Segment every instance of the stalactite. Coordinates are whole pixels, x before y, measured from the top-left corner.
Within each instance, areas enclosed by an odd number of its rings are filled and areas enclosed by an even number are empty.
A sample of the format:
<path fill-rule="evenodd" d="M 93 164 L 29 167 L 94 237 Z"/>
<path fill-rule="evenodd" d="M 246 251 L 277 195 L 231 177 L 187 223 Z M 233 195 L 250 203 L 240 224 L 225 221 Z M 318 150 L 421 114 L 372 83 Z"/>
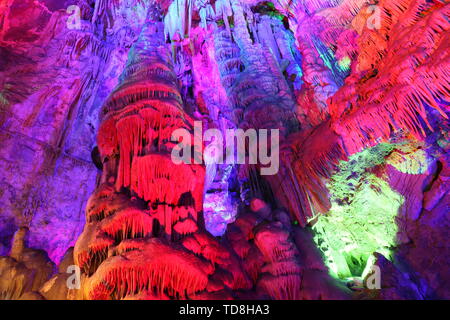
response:
<path fill-rule="evenodd" d="M 449 78 L 445 67 L 448 63 L 443 50 L 446 37 L 445 32 L 437 32 L 448 29 L 448 6 L 440 7 L 431 14 L 419 14 L 432 5 L 423 2 L 407 1 L 394 4 L 388 1 L 379 3 L 381 10 L 381 28 L 377 30 L 369 30 L 366 23 L 368 17 L 362 13 L 358 14 L 358 10 L 364 7 L 363 1 L 352 7 L 351 17 L 346 18 L 347 24 L 355 14 L 364 21 L 353 25 L 363 25 L 363 31 L 358 30 L 359 36 L 355 43 L 350 44 L 350 50 L 357 53 L 358 68 L 352 68 L 352 74 L 346 79 L 345 83 L 328 101 L 328 107 L 332 120 L 323 124 L 311 132 L 307 139 L 297 137 L 296 146 L 285 158 L 291 163 L 292 175 L 289 170 L 283 173 L 285 178 L 291 180 L 296 187 L 290 188 L 286 185 L 279 186 L 285 193 L 298 195 L 287 200 L 289 207 L 302 224 L 306 224 L 308 219 L 318 213 L 325 213 L 330 208 L 325 181 L 329 178 L 340 160 L 345 160 L 348 156 L 379 143 L 389 141 L 393 134 L 403 131 L 415 139 L 423 140 L 432 127 L 428 121 L 429 108 L 434 108 L 446 119 L 449 90 L 448 86 Z M 360 71 L 376 64 L 378 68 L 375 73 L 362 78 Z M 303 59 L 309 61 L 304 51 Z M 294 183 L 297 179 L 302 183 Z M 298 210 L 300 202 L 302 210 Z M 422 38 L 417 34 L 424 34 Z"/>
<path fill-rule="evenodd" d="M 161 230 L 155 229 L 155 220 L 162 227 L 163 235 L 170 240 L 172 236 L 182 237 L 198 231 L 197 218 L 202 209 L 204 166 L 183 164 L 178 166 L 172 162 L 170 153 L 174 145 L 170 140 L 173 130 L 181 128 L 192 130 L 193 122 L 183 111 L 183 104 L 172 69 L 168 51 L 162 38 L 163 24 L 157 23 L 146 27 L 140 36 L 118 86 L 105 104 L 98 140 L 100 153 L 103 161 L 108 161 L 115 156 L 119 159 L 115 190 L 108 184 L 101 186 L 88 203 L 87 216 L 88 223 L 75 248 L 75 257 L 93 282 L 98 277 L 107 280 L 107 286 L 102 282 L 88 290 L 90 298 L 123 298 L 128 295 L 136 293 L 136 283 L 128 278 L 140 274 L 139 286 L 140 291 L 157 289 L 161 294 L 164 290 L 171 296 L 184 296 L 186 290 L 190 292 L 198 291 L 206 286 L 207 278 L 199 279 L 177 269 L 186 264 L 167 260 L 166 265 L 160 266 L 145 262 L 146 272 L 134 267 L 127 271 L 114 262 L 114 256 L 107 258 L 105 252 L 117 250 L 121 256 L 135 256 L 137 251 L 144 250 L 144 254 L 148 254 L 152 247 L 138 240 L 160 235 Z M 129 198 L 121 192 L 125 189 L 137 198 Z M 189 261 L 191 254 L 184 252 L 180 252 Z M 186 195 L 193 200 L 183 201 Z M 155 32 L 160 38 L 154 38 Z M 105 267 L 108 271 L 102 271 Z M 130 289 L 130 283 L 134 289 Z"/>
<path fill-rule="evenodd" d="M 89 290 L 91 299 L 99 298 L 102 286 L 109 288 L 107 295 L 111 298 L 121 299 L 128 295 L 144 291 L 151 291 L 160 294 L 166 293 L 171 296 L 185 297 L 185 293 L 189 295 L 203 290 L 206 286 L 208 279 L 207 275 L 213 271 L 212 267 L 193 255 L 177 249 L 158 239 L 152 239 L 145 242 L 141 243 L 139 249 L 125 252 L 120 256 L 111 257 L 100 265 L 93 277 L 89 281 Z"/>
<path fill-rule="evenodd" d="M 143 199 L 153 202 L 176 203 L 183 193 L 187 190 L 195 190 L 200 189 L 204 182 L 196 180 L 196 176 L 200 176 L 204 175 L 204 169 L 200 166 L 182 166 L 177 168 L 171 161 L 166 161 L 161 155 L 148 155 L 144 157 L 134 157 L 130 172 L 132 172 L 131 180 L 131 189 L 137 193 Z M 168 194 L 167 189 L 168 184 L 173 185 L 172 190 Z"/>
<path fill-rule="evenodd" d="M 446 199 L 449 97 L 450 93 L 449 50 L 450 3 L 442 0 L 276 0 L 272 2 L 248 0 L 183 0 L 165 1 L 79 0 L 82 17 L 78 30 L 64 27 L 69 14 L 60 9 L 48 9 L 58 1 L 8 0 L 0 10 L 1 65 L 18 63 L 0 74 L 0 120 L 6 147 L 0 158 L 10 168 L 26 166 L 28 162 L 49 174 L 66 175 L 72 184 L 79 180 L 71 162 L 83 162 L 83 170 L 94 162 L 90 186 L 82 184 L 81 191 L 97 186 L 86 204 L 84 228 L 74 248 L 50 279 L 54 265 L 35 263 L 35 252 L 24 244 L 25 229 L 19 230 L 9 257 L 0 257 L 0 298 L 141 299 L 311 299 L 349 298 L 351 294 L 329 276 L 344 278 L 365 275 L 370 265 L 366 251 L 382 250 L 386 258 L 391 247 L 412 266 L 421 266 L 413 273 L 391 271 L 395 266 L 378 257 L 383 279 L 400 278 L 400 286 L 415 282 L 417 296 L 425 297 L 431 289 L 442 292 L 444 277 L 433 267 L 444 260 L 438 254 L 425 273 L 422 269 L 428 257 L 441 249 L 427 232 L 444 230 Z M 175 129 L 185 129 L 192 141 L 182 141 L 189 149 L 197 149 L 194 141 L 194 120 L 214 129 L 278 129 L 280 133 L 280 171 L 270 176 L 260 175 L 260 164 L 174 164 L 171 154 L 179 141 L 170 141 Z M 65 268 L 75 264 L 81 268 L 81 290 L 67 290 Z M 1 181 L 0 201 L 16 198 L 15 182 L 29 178 L 12 176 Z M 362 179 L 359 172 L 362 161 L 359 156 L 373 147 L 384 148 Z M 41 207 L 42 220 L 34 220 L 33 229 L 47 225 L 47 216 L 66 225 L 71 218 Z M 26 7 L 38 16 L 34 29 L 29 22 L 17 27 L 13 12 Z M 54 202 L 72 196 L 64 190 L 43 187 Z M 34 144 L 8 142 L 12 135 L 25 136 L 15 127 L 26 130 Z M 391 195 L 385 205 L 366 201 L 368 196 L 377 201 L 382 193 Z M 352 217 L 351 205 L 360 216 L 353 225 L 345 225 L 345 219 Z M 380 238 L 365 228 L 372 226 L 387 232 Z M 83 134 L 98 130 L 97 145 Z M 44 238 L 60 246 L 60 234 Z M 397 284 L 384 285 L 380 292 L 393 292 Z M 360 218 L 372 209 L 378 212 L 370 220 Z M 72 134 L 81 145 L 63 143 Z M 354 291 L 359 278 L 346 283 Z M 42 166 L 39 161 L 46 152 L 51 154 Z M 91 114 L 102 104 L 100 117 Z M 402 256 L 406 252 L 419 252 L 415 257 Z M 70 148 L 77 155 L 66 160 Z M 364 228 L 360 239 L 353 232 Z M 5 244 L 0 242 L 0 251 L 7 252 Z M 342 270 L 334 274 L 337 264 L 342 264 Z"/>
<path fill-rule="evenodd" d="M 205 166 L 196 164 L 173 164 L 170 153 L 176 144 L 170 140 L 174 129 L 185 128 L 194 137 L 193 120 L 184 110 L 184 105 L 172 67 L 171 57 L 163 36 L 163 27 L 161 23 L 147 23 L 132 50 L 129 60 L 117 86 L 103 106 L 98 141 L 99 149 L 106 176 L 88 202 L 86 210 L 87 224 L 75 247 L 74 254 L 76 262 L 82 269 L 87 279 L 84 288 L 84 299 L 137 299 L 152 297 L 182 299 L 210 293 L 205 292 L 209 283 L 223 289 L 227 286 L 232 289 L 251 289 L 251 282 L 235 256 L 215 239 L 205 233 L 202 214 Z M 222 270 L 227 270 L 226 275 L 219 281 Z"/>

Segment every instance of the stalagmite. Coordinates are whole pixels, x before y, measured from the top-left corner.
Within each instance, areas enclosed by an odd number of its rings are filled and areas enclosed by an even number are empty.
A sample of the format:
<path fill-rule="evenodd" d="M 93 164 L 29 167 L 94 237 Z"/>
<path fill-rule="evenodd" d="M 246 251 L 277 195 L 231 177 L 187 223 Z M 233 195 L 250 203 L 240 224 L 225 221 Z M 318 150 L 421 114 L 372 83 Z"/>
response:
<path fill-rule="evenodd" d="M 0 299 L 38 300 L 85 299 L 126 300 L 167 299 L 445 299 L 449 297 L 448 256 L 449 157 L 450 73 L 450 4 L 444 0 L 163 0 L 78 0 L 70 1 L 47 0 L 3 0 L 0 13 Z"/>
<path fill-rule="evenodd" d="M 84 287 L 84 299 L 140 299 L 145 297 L 181 299 L 203 293 L 209 281 L 218 282 L 210 279 L 219 264 L 218 274 L 223 270 L 229 270 L 229 277 L 224 278 L 219 286 L 235 289 L 250 288 L 250 282 L 232 254 L 212 237 L 205 234 L 202 215 L 205 169 L 203 165 L 182 163 L 176 166 L 170 157 L 175 143 L 170 140 L 174 129 L 184 128 L 193 134 L 193 122 L 191 117 L 186 113 L 172 69 L 171 57 L 163 36 L 163 25 L 158 20 L 159 14 L 156 10 L 149 12 L 149 19 L 132 51 L 133 52 L 121 77 L 121 82 L 112 93 L 104 105 L 98 140 L 100 154 L 105 172 L 100 185 L 88 201 L 86 212 L 87 223 L 82 234 L 76 244 L 74 252 L 75 261 L 87 278 Z"/>

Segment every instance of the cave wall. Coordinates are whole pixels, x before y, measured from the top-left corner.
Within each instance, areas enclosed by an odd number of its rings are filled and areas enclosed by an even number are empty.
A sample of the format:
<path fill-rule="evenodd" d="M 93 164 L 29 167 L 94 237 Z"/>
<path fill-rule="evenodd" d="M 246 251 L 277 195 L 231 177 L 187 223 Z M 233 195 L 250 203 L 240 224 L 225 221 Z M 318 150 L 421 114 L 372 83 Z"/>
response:
<path fill-rule="evenodd" d="M 54 261 L 59 262 L 67 248 L 74 244 L 83 227 L 85 205 L 88 197 L 95 187 L 98 170 L 94 164 L 95 152 L 95 136 L 98 126 L 99 109 L 116 83 L 126 61 L 127 53 L 142 22 L 139 11 L 120 17 L 121 21 L 106 32 L 103 23 L 91 23 L 95 6 L 89 1 L 70 2 L 48 1 L 40 2 L 7 1 L 1 9 L 2 23 L 2 82 L 1 129 L 4 142 L 2 146 L 2 190 L 1 194 L 2 212 L 2 253 L 9 251 L 9 243 L 17 227 L 24 224 L 30 227 L 29 241 L 31 246 L 47 250 Z M 71 4 L 80 7 L 80 26 L 73 27 L 70 20 L 75 11 L 66 10 Z"/>
<path fill-rule="evenodd" d="M 449 42 L 449 5 L 442 1 L 411 0 L 378 2 L 376 8 L 365 0 L 321 1 L 196 1 L 189 7 L 185 1 L 31 1 L 8 0 L 0 9 L 0 133 L 3 139 L 0 148 L 0 255 L 9 254 L 13 236 L 20 227 L 29 228 L 26 247 L 45 250 L 54 263 L 71 259 L 84 268 L 82 293 L 64 289 L 64 268 L 49 271 L 31 288 L 9 294 L 18 299 L 26 291 L 45 298 L 183 298 L 185 287 L 162 283 L 159 294 L 150 291 L 145 278 L 140 280 L 144 288 L 134 295 L 121 287 L 126 277 L 111 282 L 112 292 L 100 286 L 101 280 L 120 269 L 136 271 L 136 266 L 120 260 L 133 255 L 136 263 L 149 261 L 148 277 L 175 277 L 176 269 L 153 261 L 152 254 L 167 251 L 167 258 L 187 265 L 200 280 L 186 296 L 190 298 L 236 298 L 317 299 L 348 298 L 375 294 L 353 287 L 352 291 L 342 286 L 343 280 L 330 277 L 326 254 L 316 249 L 320 217 L 355 208 L 366 187 L 387 198 L 396 193 L 401 201 L 397 214 L 388 221 L 398 228 L 393 248 L 383 243 L 379 249 L 393 249 L 392 257 L 377 255 L 375 263 L 382 269 L 382 289 L 373 297 L 385 299 L 423 299 L 448 297 L 448 272 L 441 267 L 448 259 L 448 170 Z M 228 128 L 280 128 L 282 133 L 281 171 L 273 177 L 254 176 L 259 166 L 235 165 L 205 166 L 204 194 L 196 196 L 195 219 L 176 228 L 177 239 L 144 228 L 152 240 L 141 234 L 131 239 L 114 239 L 120 222 L 89 220 L 96 207 L 114 208 L 118 201 L 142 212 L 152 207 L 134 200 L 152 202 L 161 188 L 138 179 L 151 171 L 143 168 L 165 167 L 144 158 L 138 166 L 127 162 L 124 149 L 147 154 L 145 138 L 128 144 L 140 122 L 134 120 L 117 127 L 123 140 L 118 148 L 107 143 L 115 134 L 105 123 L 105 115 L 126 97 L 138 94 L 135 72 L 155 69 L 151 64 L 141 67 L 139 51 L 151 50 L 138 41 L 149 22 L 148 13 L 157 8 L 164 25 L 154 40 L 147 31 L 148 42 L 156 41 L 166 53 L 182 108 L 187 117 L 224 132 Z M 384 143 L 392 147 L 374 163 L 352 168 L 352 157 Z M 336 196 L 332 185 L 344 172 L 342 162 L 349 162 L 351 186 L 345 196 Z M 80 26 L 71 25 L 73 12 L 65 11 L 71 4 L 80 7 Z M 113 240 L 93 235 L 93 224 L 109 231 Z M 179 191 L 188 185 L 183 179 L 174 177 L 169 185 Z M 119 220 L 131 213 L 112 212 L 111 220 Z M 124 176 L 117 173 L 113 159 L 118 159 L 121 172 L 134 168 Z M 2 259 L 5 268 L 16 269 L 13 259 Z M 158 216 L 159 225 L 168 233 L 167 221 Z M 69 249 L 79 238 L 74 257 Z M 390 188 L 384 195 L 379 183 L 373 178 Z M 27 259 L 35 251 L 27 251 L 21 259 Z M 39 288 L 51 274 L 53 280 Z M 95 198 L 107 194 L 108 201 Z M 193 280 L 186 274 L 181 282 Z M 198 206 L 202 196 L 203 212 Z"/>

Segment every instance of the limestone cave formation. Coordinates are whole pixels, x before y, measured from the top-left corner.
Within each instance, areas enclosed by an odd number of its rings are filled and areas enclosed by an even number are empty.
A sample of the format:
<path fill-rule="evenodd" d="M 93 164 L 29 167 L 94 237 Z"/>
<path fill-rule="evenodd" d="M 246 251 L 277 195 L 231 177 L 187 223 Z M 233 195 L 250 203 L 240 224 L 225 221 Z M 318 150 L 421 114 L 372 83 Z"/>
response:
<path fill-rule="evenodd" d="M 412 300 L 450 299 L 449 193 L 450 37 L 450 2 L 440 0 L 2 0 L 0 8 L 0 299 L 15 300 Z"/>

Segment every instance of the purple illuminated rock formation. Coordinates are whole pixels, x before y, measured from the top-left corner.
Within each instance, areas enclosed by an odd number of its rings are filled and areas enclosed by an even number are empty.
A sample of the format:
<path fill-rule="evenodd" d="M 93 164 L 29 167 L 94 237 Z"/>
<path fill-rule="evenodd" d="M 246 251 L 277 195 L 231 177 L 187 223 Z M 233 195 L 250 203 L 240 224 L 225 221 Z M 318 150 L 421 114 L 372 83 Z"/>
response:
<path fill-rule="evenodd" d="M 450 4 L 440 0 L 379 0 L 375 5 L 365 0 L 277 0 L 273 2 L 254 0 L 64 0 L 4 0 L 0 12 L 0 299 L 305 299 L 449 299 L 449 156 Z M 178 141 L 170 141 L 174 129 L 186 128 L 192 136 L 194 120 L 202 123 L 204 129 L 218 129 L 224 136 L 227 129 L 280 129 L 280 170 L 270 177 L 259 174 L 260 164 L 174 164 L 169 155 Z M 66 286 L 71 266 L 81 267 L 81 289 L 71 289 Z M 368 288 L 375 270 L 381 270 L 381 288 Z M 375 225 L 385 227 L 383 235 L 367 232 Z"/>

